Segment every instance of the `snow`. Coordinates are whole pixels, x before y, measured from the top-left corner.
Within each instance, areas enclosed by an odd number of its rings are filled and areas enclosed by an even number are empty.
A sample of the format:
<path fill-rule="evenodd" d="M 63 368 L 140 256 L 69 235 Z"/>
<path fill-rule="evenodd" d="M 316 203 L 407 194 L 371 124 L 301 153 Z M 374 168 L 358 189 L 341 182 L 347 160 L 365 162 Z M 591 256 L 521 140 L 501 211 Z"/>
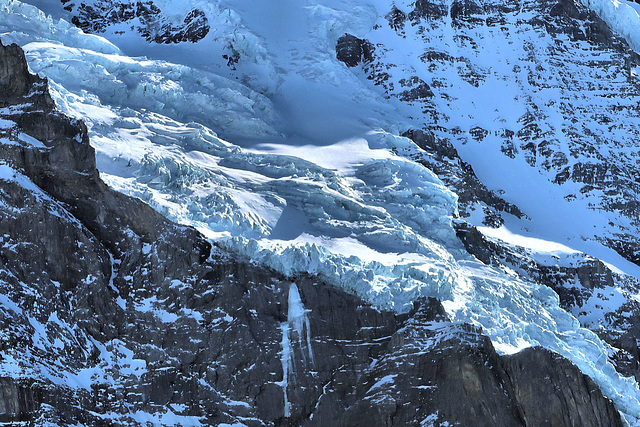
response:
<path fill-rule="evenodd" d="M 476 227 L 484 234 L 502 240 L 510 244 L 530 249 L 538 253 L 542 253 L 560 256 L 561 255 L 577 254 L 581 253 L 565 245 L 551 241 L 525 236 L 513 233 L 503 226 L 499 228 L 483 227 Z"/>
<path fill-rule="evenodd" d="M 169 408 L 165 407 L 166 413 L 158 412 L 152 413 L 140 411 L 131 411 L 124 415 L 119 413 L 113 412 L 102 414 L 95 413 L 93 414 L 106 421 L 117 422 L 127 424 L 133 421 L 138 424 L 147 425 L 153 425 L 195 427 L 205 425 L 201 422 L 199 417 L 191 416 L 186 416 L 177 414 Z"/>
<path fill-rule="evenodd" d="M 574 314 L 584 325 L 600 325 L 605 323 L 605 314 L 615 312 L 623 306 L 629 299 L 619 288 L 608 286 L 601 289 L 597 289 L 593 294 Z"/>
<path fill-rule="evenodd" d="M 4 294 L 0 294 L 0 309 L 4 310 L 5 311 L 9 310 L 13 311 L 16 315 L 18 315 L 22 314 L 22 309 L 5 295 Z"/>
<path fill-rule="evenodd" d="M 136 310 L 143 312 L 147 312 L 151 313 L 161 321 L 165 323 L 173 323 L 177 321 L 179 317 L 177 314 L 168 311 L 162 308 L 156 297 L 153 296 L 140 301 L 135 304 Z"/>
<path fill-rule="evenodd" d="M 449 422 L 445 421 L 439 422 L 438 419 L 439 415 L 437 410 L 435 413 L 431 414 L 424 419 L 420 422 L 420 427 L 433 427 L 437 426 L 444 427 L 450 427 L 451 425 Z"/>
<path fill-rule="evenodd" d="M 4 119 L 0 119 L 0 129 L 9 129 L 15 126 L 16 124 L 15 122 L 8 120 Z"/>
<path fill-rule="evenodd" d="M 204 8 L 213 29 L 199 45 L 150 46 L 134 33 L 117 34 L 119 27 L 110 28 L 105 38 L 85 35 L 64 21 L 51 18 L 17 0 L 0 0 L 0 36 L 5 44 L 14 41 L 24 46 L 31 69 L 50 78 L 56 104 L 67 114 L 87 121 L 102 178 L 113 188 L 143 200 L 173 220 L 196 227 L 222 247 L 289 276 L 309 272 L 384 309 L 407 312 L 420 295 L 441 298 L 451 318 L 481 326 L 500 353 L 512 353 L 533 345 L 542 345 L 570 359 L 589 375 L 632 421 L 640 418 L 638 386 L 633 380 L 619 376 L 607 358 L 610 348 L 559 307 L 558 296 L 549 289 L 472 260 L 456 237 L 451 220 L 457 215 L 457 197 L 428 169 L 397 154 L 412 144 L 399 131 L 426 121 L 420 108 L 382 97 L 383 89 L 372 85 L 362 71 L 349 70 L 335 59 L 335 41 L 346 32 L 386 45 L 385 59 L 397 65 L 393 79 L 411 76 L 426 68 L 418 58 L 425 48 L 417 27 L 407 26 L 404 39 L 388 29 L 370 32 L 390 7 L 390 1 L 354 2 L 335 0 L 273 3 L 259 1 L 157 2 L 177 17 L 194 5 Z M 535 92 L 521 89 L 527 70 L 514 71 L 526 43 L 549 43 L 546 35 L 488 30 L 478 36 L 504 55 L 498 58 L 485 51 L 473 54 L 476 67 L 493 70 L 476 89 L 455 72 L 470 65 L 456 61 L 449 69 L 435 70 L 446 78 L 448 97 L 434 101 L 445 126 L 460 130 L 461 141 L 453 140 L 463 159 L 471 162 L 482 181 L 522 208 L 532 220 L 509 218 L 502 229 L 481 229 L 488 235 L 531 250 L 549 261 L 584 251 L 637 278 L 640 270 L 593 240 L 594 230 L 608 230 L 610 218 L 590 209 L 587 198 L 568 202 L 565 197 L 580 188 L 553 185 L 539 169 L 528 167 L 522 155 L 512 160 L 495 150 L 501 142 L 498 131 L 517 122 L 527 111 L 523 99 L 534 99 L 549 117 L 547 128 L 569 126 L 548 104 L 551 100 L 568 95 L 555 87 Z M 290 286 L 288 321 L 282 323 L 281 358 L 286 417 L 292 414 L 287 392 L 293 343 L 304 346 L 313 362 L 308 317 L 296 285 Z M 627 4 L 602 0 L 587 4 L 630 34 L 638 29 Z M 466 48 L 454 40 L 450 24 L 434 31 L 429 48 L 463 56 Z M 158 302 L 147 298 L 136 307 L 168 323 L 177 315 L 158 308 Z M 228 68 L 221 57 L 230 45 L 242 54 L 236 70 Z M 469 142 L 469 130 L 481 124 L 490 134 L 482 143 Z M 7 165 L 0 165 L 0 179 L 21 179 Z M 291 24 L 284 29 L 268 16 L 286 17 Z M 615 289 L 606 289 L 614 306 L 621 302 Z M 132 374 L 144 368 L 137 361 L 129 359 Z M 595 60 L 612 59 L 606 56 L 591 52 Z M 629 127 L 637 125 L 635 118 L 627 118 Z M 444 130 L 437 136 L 452 139 Z M 31 2 L 54 10 L 39 0 Z"/>
<path fill-rule="evenodd" d="M 389 384 L 394 384 L 395 382 L 395 378 L 397 377 L 397 373 L 393 375 L 388 375 L 377 381 L 374 385 L 370 387 L 368 391 L 369 393 L 375 390 L 376 389 L 381 388 Z"/>
<path fill-rule="evenodd" d="M 36 139 L 24 133 L 19 133 L 17 136 L 18 139 L 23 142 L 29 145 L 29 146 L 46 149 L 47 148 L 43 143 Z"/>

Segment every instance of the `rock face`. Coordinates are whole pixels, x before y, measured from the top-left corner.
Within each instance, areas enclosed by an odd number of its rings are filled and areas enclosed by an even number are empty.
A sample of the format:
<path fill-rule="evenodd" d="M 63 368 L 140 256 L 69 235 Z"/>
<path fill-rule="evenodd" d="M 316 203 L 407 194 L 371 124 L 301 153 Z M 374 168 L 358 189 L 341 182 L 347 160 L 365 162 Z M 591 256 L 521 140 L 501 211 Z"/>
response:
<path fill-rule="evenodd" d="M 99 178 L 85 126 L 56 112 L 45 81 L 28 73 L 22 51 L 14 45 L 0 48 L 0 156 L 0 325 L 0 421 L 60 425 L 231 424 L 241 422 L 247 425 L 445 425 L 452 422 L 467 425 L 574 425 L 564 414 L 576 415 L 583 425 L 623 425 L 612 403 L 568 361 L 537 348 L 508 358 L 498 356 L 488 338 L 477 328 L 448 320 L 441 304 L 433 299 L 421 301 L 411 313 L 401 316 L 378 310 L 312 276 L 287 278 L 216 249 L 194 230 L 171 223 L 142 202 L 110 190 Z M 531 406 L 548 407 L 546 416 Z"/>
<path fill-rule="evenodd" d="M 349 67 L 354 67 L 361 63 L 369 62 L 373 60 L 374 47 L 368 41 L 361 39 L 349 34 L 345 34 L 338 39 L 336 47 L 336 53 L 338 60 L 342 61 Z"/>
<path fill-rule="evenodd" d="M 367 35 L 368 41 L 377 47 L 375 58 L 365 66 L 369 78 L 385 90 L 386 95 L 407 103 L 418 124 L 406 132 L 425 152 L 405 153 L 428 166 L 460 196 L 461 216 L 466 217 L 477 211 L 485 215 L 484 225 L 500 225 L 503 211 L 521 217 L 527 207 L 505 202 L 509 198 L 500 194 L 505 182 L 520 180 L 525 174 L 509 171 L 525 170 L 540 177 L 540 183 L 569 202 L 583 202 L 595 210 L 610 212 L 611 221 L 598 229 L 599 236 L 586 229 L 584 237 L 605 244 L 633 263 L 638 263 L 640 250 L 636 237 L 640 228 L 639 180 L 635 144 L 637 137 L 637 100 L 640 88 L 635 72 L 639 58 L 624 40 L 614 35 L 603 20 L 582 4 L 573 0 L 512 2 L 460 0 L 450 1 L 390 1 L 389 11 Z M 504 171 L 498 178 L 488 173 L 482 159 L 485 153 L 492 158 L 506 156 L 498 162 Z M 477 165 L 484 169 L 484 175 L 476 179 Z M 403 50 L 417 53 L 409 59 Z M 619 104 L 620 96 L 630 100 Z"/>
<path fill-rule="evenodd" d="M 87 33 L 104 33 L 108 27 L 120 24 L 128 24 L 137 21 L 136 31 L 150 42 L 165 44 L 188 42 L 194 43 L 204 38 L 210 31 L 208 20 L 204 12 L 198 9 L 191 10 L 184 18 L 182 22 L 169 22 L 163 14 L 161 9 L 151 1 L 139 1 L 134 3 L 98 0 L 91 4 L 81 3 L 77 6 L 73 3 L 66 5 L 67 9 L 74 12 L 72 22 Z"/>
<path fill-rule="evenodd" d="M 616 416 L 611 411 L 611 407 L 602 406 L 602 402 L 597 398 L 593 401 L 593 392 L 596 388 L 595 384 L 586 376 L 575 375 L 575 367 L 555 354 L 540 348 L 529 348 L 517 354 L 504 359 L 507 371 L 514 387 L 514 394 L 521 406 L 524 423 L 531 426 L 554 425 L 593 426 L 609 425 Z M 561 385 L 556 382 L 558 378 L 565 378 Z M 534 383 L 536 388 L 530 388 Z M 571 383 L 567 388 L 567 382 Z"/>

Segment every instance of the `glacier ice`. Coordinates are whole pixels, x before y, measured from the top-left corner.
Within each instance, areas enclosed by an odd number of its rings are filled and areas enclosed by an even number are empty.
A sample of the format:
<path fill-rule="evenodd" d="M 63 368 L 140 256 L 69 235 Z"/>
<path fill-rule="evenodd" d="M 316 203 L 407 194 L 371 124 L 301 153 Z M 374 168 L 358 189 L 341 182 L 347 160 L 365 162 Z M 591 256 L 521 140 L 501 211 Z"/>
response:
<path fill-rule="evenodd" d="M 631 1 L 621 0 L 584 0 L 582 3 L 593 11 L 610 26 L 611 29 L 626 39 L 635 51 L 640 51 L 640 30 L 638 25 L 640 20 L 639 12 L 640 8 L 637 3 Z"/>
<path fill-rule="evenodd" d="M 14 0 L 0 0 L 0 32 L 4 42 L 15 41 L 26 47 L 31 68 L 51 79 L 54 98 L 64 112 L 87 122 L 102 178 L 115 189 L 142 199 L 173 220 L 196 227 L 223 247 L 290 276 L 309 271 L 327 282 L 344 288 L 381 308 L 407 312 L 419 296 L 433 296 L 443 300 L 451 318 L 482 326 L 500 352 L 510 353 L 531 345 L 543 345 L 570 359 L 589 375 L 632 421 L 640 417 L 637 383 L 621 377 L 607 360 L 608 347 L 559 307 L 557 296 L 548 288 L 520 280 L 502 271 L 483 265 L 466 255 L 450 222 L 457 211 L 457 197 L 429 170 L 396 154 L 412 142 L 395 134 L 393 126 L 405 123 L 404 110 L 392 101 L 380 100 L 380 89 L 371 87 L 363 76 L 355 76 L 334 59 L 334 42 L 345 30 L 364 37 L 389 2 L 381 0 L 365 6 L 335 1 L 312 1 L 302 6 L 291 1 L 291 10 L 306 23 L 278 42 L 296 41 L 295 49 L 279 51 L 266 42 L 274 30 L 257 13 L 236 12 L 232 4 L 215 3 L 229 12 L 220 16 L 221 30 L 238 26 L 240 32 L 212 33 L 210 40 L 227 37 L 249 59 L 246 71 L 261 70 L 252 81 L 234 82 L 229 72 L 215 69 L 205 74 L 194 65 L 176 65 L 167 60 L 175 51 L 148 50 L 161 58 L 133 58 L 102 37 L 84 35 L 69 24 L 48 18 L 33 7 Z M 500 94 L 494 102 L 511 117 L 494 117 L 494 111 L 460 91 L 458 103 L 443 110 L 456 120 L 457 108 L 463 102 L 478 121 L 517 120 L 523 112 L 507 91 L 495 92 L 504 82 L 494 79 L 474 93 L 483 99 Z M 311 340 L 304 309 L 297 287 L 290 288 L 288 321 L 281 324 L 285 403 L 293 330 L 300 340 L 305 334 L 308 354 L 312 361 Z M 449 33 L 443 40 L 432 40 L 444 49 L 457 49 Z M 127 40 L 127 53 L 136 51 L 135 41 Z M 481 149 L 468 146 L 466 155 L 477 155 Z M 389 49 L 390 58 L 408 53 Z M 284 82 L 278 79 L 276 69 L 288 75 Z M 313 83 L 322 77 L 324 86 L 314 88 Z M 333 153 L 331 159 L 322 159 L 322 151 Z M 326 130 L 335 123 L 336 133 Z M 219 134 L 240 145 L 230 144 Z"/>

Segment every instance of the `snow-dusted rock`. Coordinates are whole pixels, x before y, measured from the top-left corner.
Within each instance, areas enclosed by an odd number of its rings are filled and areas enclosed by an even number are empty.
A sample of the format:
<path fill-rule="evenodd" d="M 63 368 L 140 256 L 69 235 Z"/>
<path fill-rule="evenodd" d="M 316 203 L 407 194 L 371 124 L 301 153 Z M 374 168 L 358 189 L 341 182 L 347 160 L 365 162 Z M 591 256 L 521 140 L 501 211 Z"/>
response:
<path fill-rule="evenodd" d="M 165 283 L 164 260 L 172 257 L 173 240 L 159 241 L 149 220 L 129 213 L 124 216 L 153 237 L 139 242 L 135 236 L 113 237 L 136 254 L 114 280 L 115 287 L 131 293 L 133 315 L 145 342 L 163 343 L 158 348 L 132 349 L 117 341 L 98 349 L 111 362 L 112 347 L 126 355 L 129 366 L 143 366 L 130 355 L 142 353 L 153 372 L 144 377 L 142 394 L 131 393 L 129 409 L 143 419 L 150 403 L 169 400 L 172 381 L 185 397 L 194 387 L 181 383 L 180 366 L 230 353 L 238 364 L 222 360 L 196 391 L 208 398 L 221 416 L 206 422 L 233 423 L 240 417 L 276 420 L 288 409 L 291 420 L 306 416 L 319 393 L 312 375 L 295 371 L 309 359 L 309 336 L 315 364 L 322 359 L 315 342 L 313 291 L 299 278 L 311 271 L 312 281 L 334 285 L 335 296 L 345 290 L 380 308 L 411 314 L 419 297 L 438 297 L 456 326 L 464 321 L 482 329 L 500 355 L 539 345 L 566 356 L 594 380 L 631 423 L 639 417 L 637 383 L 625 376 L 615 350 L 589 329 L 598 315 L 617 312 L 634 290 L 617 279 L 637 275 L 637 268 L 600 243 L 604 242 L 632 259 L 634 187 L 634 57 L 599 18 L 577 3 L 564 2 L 355 2 L 327 0 L 304 2 L 154 1 L 166 22 L 178 25 L 194 7 L 204 12 L 211 29 L 199 43 L 150 44 L 126 23 L 109 26 L 102 34 L 110 40 L 84 34 L 17 1 L 0 1 L 2 36 L 26 46 L 31 67 L 50 77 L 54 100 L 67 113 L 86 120 L 102 178 L 113 188 L 140 198 L 171 219 L 197 227 L 239 259 L 222 257 L 212 275 Z M 534 235 L 538 246 L 555 246 L 544 255 L 546 277 L 523 274 L 513 267 L 528 260 L 519 250 L 511 265 L 491 251 L 478 253 L 486 265 L 473 258 L 456 236 L 458 211 L 472 224 L 493 226 L 485 234 L 515 231 L 520 241 Z M 577 278 L 595 285 L 584 307 L 588 315 L 566 310 L 566 299 L 583 293 L 545 286 L 548 276 L 573 270 L 554 269 L 561 254 L 585 252 L 604 261 Z M 337 42 L 345 33 L 375 45 L 375 60 L 350 68 L 336 58 Z M 20 134 L 13 116 L 0 122 L 12 136 L 10 145 L 34 147 L 47 143 Z M 115 389 L 101 388 L 112 410 L 135 381 L 132 376 Z M 272 274 L 264 265 L 294 280 L 299 295 L 289 323 L 288 296 L 296 296 L 287 280 L 271 282 Z M 239 301 L 251 312 L 268 313 L 254 329 L 229 301 Z M 72 16 L 50 2 L 29 0 L 57 16 Z M 609 279 L 597 271 L 600 264 L 612 269 L 613 287 L 597 288 Z M 200 319 L 211 319 L 210 335 L 198 335 Z M 161 422 L 194 409 L 176 405 Z M 261 351 L 270 362 L 246 370 Z M 231 389 L 229 378 L 243 377 L 243 391 Z M 209 350 L 182 338 L 190 334 L 207 343 Z M 385 373 L 377 371 L 374 383 L 393 384 Z M 165 350 L 175 336 L 185 351 Z M 394 406 L 387 396 L 379 403 L 385 414 Z M 634 327 L 624 329 L 624 342 L 633 343 Z M 270 379 L 258 390 L 259 372 L 269 372 Z M 613 294 L 612 312 L 597 308 Z M 255 350 L 239 354 L 234 342 Z M 264 289 L 246 285 L 250 282 L 271 284 Z M 185 266 L 172 259 L 168 265 L 179 270 Z M 118 208 L 117 199 L 100 201 Z M 357 324 L 359 318 L 335 316 Z M 59 159 L 75 159 L 63 150 Z M 438 418 L 426 413 L 425 423 Z M 104 220 L 107 229 L 118 225 Z"/>
<path fill-rule="evenodd" d="M 327 286 L 314 276 L 300 275 L 294 283 L 266 268 L 238 260 L 211 245 L 193 229 L 171 223 L 142 202 L 111 190 L 99 180 L 85 126 L 56 112 L 51 103 L 30 103 L 30 99 L 46 95 L 47 82 L 28 76 L 22 51 L 16 46 L 0 47 L 1 63 L 21 66 L 4 76 L 20 75 L 32 82 L 30 91 L 19 85 L 1 94 L 3 125 L 0 146 L 0 222 L 3 232 L 0 249 L 0 319 L 3 323 L 0 345 L 0 421 L 53 425 L 228 425 L 242 420 L 243 425 L 357 425 L 370 422 L 403 425 L 409 423 L 473 421 L 488 424 L 500 419 L 504 425 L 519 425 L 529 401 L 516 399 L 527 390 L 538 390 L 537 379 L 524 378 L 513 388 L 491 343 L 478 327 L 448 320 L 443 306 L 436 299 L 423 300 L 417 310 L 405 315 L 380 310 L 334 286 Z M 566 411 L 579 413 L 591 425 L 622 425 L 613 405 L 569 362 L 556 355 L 543 361 L 545 372 L 576 397 L 588 391 L 590 406 L 582 400 L 568 401 L 551 414 L 559 419 Z M 469 403 L 462 412 L 453 404 L 462 392 Z M 368 172 L 368 179 L 388 180 L 387 172 Z M 507 384 L 520 393 L 505 395 L 501 387 Z M 427 173 L 423 179 L 437 183 L 436 177 Z M 426 400 L 416 407 L 416 394 Z M 0 86 L 8 87 L 9 80 L 0 78 Z M 556 379 L 554 366 L 562 367 Z"/>

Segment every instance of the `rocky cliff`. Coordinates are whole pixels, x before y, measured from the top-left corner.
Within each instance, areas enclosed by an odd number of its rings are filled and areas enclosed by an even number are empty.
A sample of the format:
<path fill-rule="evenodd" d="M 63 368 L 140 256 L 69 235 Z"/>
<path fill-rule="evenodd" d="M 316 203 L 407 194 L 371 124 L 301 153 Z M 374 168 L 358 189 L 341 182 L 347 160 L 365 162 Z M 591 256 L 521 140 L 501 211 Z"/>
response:
<path fill-rule="evenodd" d="M 158 6 L 152 1 L 140 1 L 135 3 L 106 1 L 99 0 L 88 4 L 83 2 L 78 5 L 64 1 L 68 10 L 74 10 L 75 15 L 72 21 L 80 28 L 89 33 L 102 33 L 110 26 L 123 24 L 125 28 L 129 26 L 150 42 L 168 44 L 186 42 L 196 42 L 202 39 L 208 34 L 210 27 L 204 12 L 196 8 L 189 11 L 183 19 L 174 22 L 166 17 Z"/>
<path fill-rule="evenodd" d="M 147 423 L 167 425 L 398 425 L 553 425 L 622 426 L 619 413 L 591 381 L 566 359 L 537 347 L 506 357 L 497 354 L 490 340 L 476 327 L 450 320 L 438 300 L 424 298 L 405 316 L 381 311 L 313 276 L 286 277 L 217 249 L 193 229 L 173 224 L 139 200 L 112 191 L 100 179 L 84 125 L 57 112 L 49 94 L 47 81 L 28 73 L 22 50 L 17 45 L 0 46 L 0 293 L 2 330 L 0 337 L 0 421 L 24 421 L 37 425 L 143 425 Z"/>
<path fill-rule="evenodd" d="M 631 262 L 637 264 L 638 206 L 637 141 L 638 54 L 632 49 L 633 37 L 621 38 L 594 10 L 594 2 L 560 1 L 477 2 L 477 0 L 396 2 L 389 8 L 384 25 L 379 25 L 360 43 L 377 47 L 369 57 L 349 58 L 365 71 L 371 81 L 385 89 L 385 95 L 412 106 L 417 115 L 426 119 L 422 128 L 408 129 L 404 135 L 412 139 L 418 147 L 403 148 L 402 154 L 430 168 L 459 195 L 461 217 L 480 226 L 498 228 L 511 217 L 527 220 L 543 211 L 535 206 L 539 194 L 549 207 L 543 215 L 544 232 L 551 230 L 570 242 L 563 231 L 584 220 L 579 239 L 606 245 Z M 457 232 L 469 252 L 488 265 L 503 266 L 532 281 L 550 286 L 558 293 L 562 306 L 612 346 L 616 368 L 625 375 L 639 377 L 637 339 L 639 312 L 637 299 L 638 281 L 589 256 L 578 254 L 540 262 L 531 249 L 481 233 L 464 221 L 458 221 Z M 562 206 L 582 205 L 609 218 L 605 221 Z M 396 44 L 405 48 L 422 47 L 409 56 L 420 61 L 420 68 L 406 58 Z M 337 43 L 337 57 L 348 65 L 345 43 Z M 502 189 L 518 188 L 508 198 Z M 535 185 L 511 185 L 533 181 Z M 565 199 L 556 205 L 554 198 Z M 531 180 L 531 169 L 537 177 Z"/>

